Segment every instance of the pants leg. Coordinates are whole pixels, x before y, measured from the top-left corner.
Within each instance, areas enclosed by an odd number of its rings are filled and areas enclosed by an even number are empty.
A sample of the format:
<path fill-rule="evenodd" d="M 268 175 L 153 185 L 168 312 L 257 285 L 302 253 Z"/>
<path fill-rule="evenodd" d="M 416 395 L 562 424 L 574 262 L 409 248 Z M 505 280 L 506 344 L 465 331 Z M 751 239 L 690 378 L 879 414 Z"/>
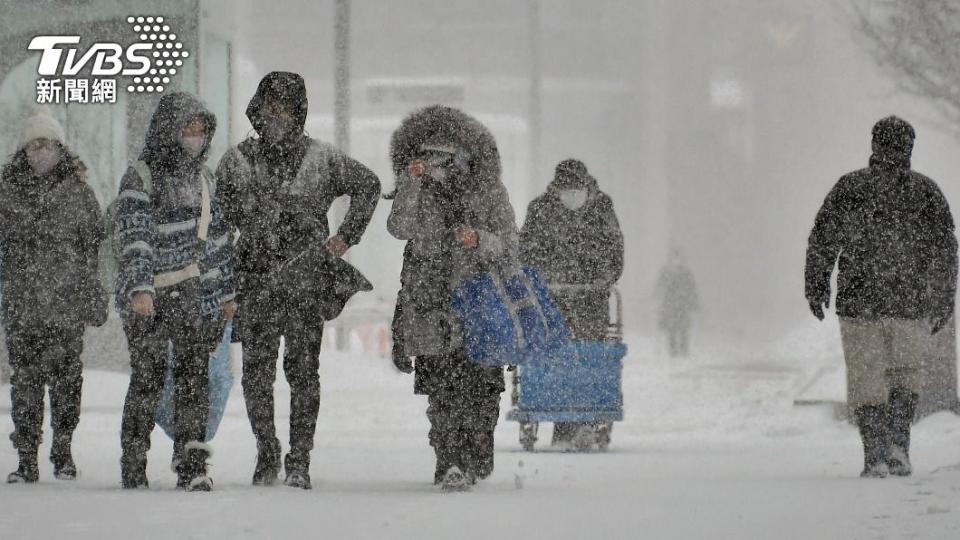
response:
<path fill-rule="evenodd" d="M 250 313 L 245 313 L 243 345 L 242 386 L 248 417 L 259 448 L 280 447 L 276 436 L 274 399 L 274 385 L 280 336 L 277 330 L 267 323 L 254 323 Z"/>
<path fill-rule="evenodd" d="M 840 322 L 841 338 L 846 368 L 848 406 L 853 410 L 863 406 L 885 406 L 888 400 L 888 390 L 886 376 L 891 347 L 890 336 L 883 320 L 862 320 L 843 317 Z"/>
<path fill-rule="evenodd" d="M 294 328 L 288 328 L 285 332 L 285 352 L 283 362 L 285 376 L 291 389 L 290 416 L 290 451 L 298 466 L 305 469 L 309 467 L 309 454 L 313 448 L 320 401 L 319 359 L 322 335 L 322 324 L 302 322 Z"/>
<path fill-rule="evenodd" d="M 61 327 L 56 329 L 56 335 L 52 336 L 53 346 L 47 351 L 48 369 L 48 383 L 51 408 L 51 428 L 53 432 L 53 454 L 68 454 L 73 434 L 79 422 L 81 407 L 82 387 L 83 381 L 81 356 L 83 345 L 83 326 Z"/>
<path fill-rule="evenodd" d="M 206 440 L 206 435 L 209 411 L 209 360 L 219 343 L 223 325 L 223 321 L 205 321 L 192 324 L 179 325 L 178 331 L 173 333 L 174 353 L 177 359 L 174 375 L 175 383 L 175 445 L 181 454 L 184 445 L 192 441 L 202 442 Z"/>
<path fill-rule="evenodd" d="M 124 463 L 145 462 L 147 452 L 150 447 L 150 435 L 154 427 L 154 416 L 160 399 L 165 377 L 165 371 L 168 358 L 168 338 L 157 316 L 151 317 L 134 316 L 124 322 L 124 329 L 127 339 L 131 362 L 131 370 L 130 381 L 124 405 L 121 427 L 121 443 Z"/>
<path fill-rule="evenodd" d="M 10 326 L 7 337 L 11 369 L 11 414 L 15 429 L 13 440 L 20 455 L 36 455 L 42 434 L 43 406 L 43 396 L 45 376 L 42 356 L 43 352 L 43 338 L 41 329 Z"/>

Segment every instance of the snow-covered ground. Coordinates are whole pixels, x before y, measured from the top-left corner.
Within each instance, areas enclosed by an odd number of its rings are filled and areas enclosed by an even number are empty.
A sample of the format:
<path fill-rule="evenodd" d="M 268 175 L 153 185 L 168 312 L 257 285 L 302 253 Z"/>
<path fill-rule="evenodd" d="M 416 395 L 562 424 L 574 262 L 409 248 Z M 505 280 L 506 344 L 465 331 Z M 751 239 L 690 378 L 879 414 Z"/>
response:
<path fill-rule="evenodd" d="M 412 378 L 397 373 L 388 359 L 327 352 L 322 359 L 323 402 L 313 458 L 314 490 L 306 492 L 284 487 L 254 488 L 249 485 L 255 451 L 238 383 L 214 445 L 213 494 L 176 492 L 169 464 L 171 441 L 157 428 L 149 467 L 150 491 L 126 493 L 119 488 L 119 426 L 125 379 L 121 374 L 87 371 L 83 414 L 73 447 L 83 476 L 73 484 L 55 481 L 48 461 L 42 461 L 39 485 L 0 485 L 0 539 L 39 538 L 555 538 L 960 538 L 960 418 L 944 412 L 927 418 L 915 428 L 914 457 L 916 475 L 905 479 L 863 480 L 857 477 L 862 461 L 857 433 L 825 407 L 795 407 L 792 401 L 817 370 L 839 361 L 839 346 L 824 325 L 766 350 L 745 355 L 734 347 L 702 344 L 692 359 L 668 360 L 653 342 L 634 337 L 624 371 L 626 421 L 617 424 L 609 454 L 566 454 L 549 450 L 547 428 L 537 453 L 521 452 L 515 423 L 501 422 L 497 432 L 497 466 L 493 477 L 468 494 L 441 494 L 432 486 L 432 452 L 426 442 L 425 398 L 412 396 Z M 277 387 L 280 422 L 285 436 L 288 390 L 281 375 Z M 11 430 L 8 386 L 2 387 L 0 434 Z M 0 466 L 13 471 L 17 461 L 10 445 L 0 443 Z M 502 412 L 510 406 L 506 393 Z"/>

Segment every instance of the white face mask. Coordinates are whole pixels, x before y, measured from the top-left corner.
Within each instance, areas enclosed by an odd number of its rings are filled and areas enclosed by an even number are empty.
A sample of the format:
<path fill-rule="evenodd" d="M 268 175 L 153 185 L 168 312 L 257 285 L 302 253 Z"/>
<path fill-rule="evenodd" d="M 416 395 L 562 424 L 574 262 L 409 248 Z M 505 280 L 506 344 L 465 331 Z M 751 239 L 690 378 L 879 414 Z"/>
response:
<path fill-rule="evenodd" d="M 190 155 L 195 157 L 199 155 L 203 149 L 207 137 L 202 135 L 198 136 L 182 137 L 181 142 L 183 147 Z"/>
<path fill-rule="evenodd" d="M 55 147 L 43 147 L 27 150 L 26 153 L 28 162 L 35 175 L 40 176 L 48 173 L 58 165 L 62 157 L 60 149 Z"/>
<path fill-rule="evenodd" d="M 570 210 L 574 211 L 579 209 L 586 203 L 588 194 L 586 189 L 568 189 L 560 192 L 559 197 L 563 205 Z"/>

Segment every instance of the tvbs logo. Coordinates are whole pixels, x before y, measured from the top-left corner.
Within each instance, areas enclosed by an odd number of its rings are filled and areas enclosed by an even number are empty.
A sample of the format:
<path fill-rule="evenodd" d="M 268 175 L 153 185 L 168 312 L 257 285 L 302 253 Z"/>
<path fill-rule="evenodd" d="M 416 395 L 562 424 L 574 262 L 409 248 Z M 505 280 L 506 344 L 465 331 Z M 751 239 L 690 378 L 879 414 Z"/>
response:
<path fill-rule="evenodd" d="M 92 102 L 116 102 L 116 79 L 106 79 L 101 77 L 133 77 L 126 88 L 128 92 L 162 92 L 190 55 L 162 16 L 137 17 L 131 16 L 126 21 L 139 36 L 139 41 L 126 47 L 110 42 L 97 42 L 82 50 L 79 35 L 36 36 L 31 41 L 27 49 L 41 52 L 38 73 L 41 77 L 37 82 L 38 103 L 78 102 L 91 103 L 89 91 L 94 90 Z M 87 70 L 94 79 L 76 78 L 83 70 Z"/>

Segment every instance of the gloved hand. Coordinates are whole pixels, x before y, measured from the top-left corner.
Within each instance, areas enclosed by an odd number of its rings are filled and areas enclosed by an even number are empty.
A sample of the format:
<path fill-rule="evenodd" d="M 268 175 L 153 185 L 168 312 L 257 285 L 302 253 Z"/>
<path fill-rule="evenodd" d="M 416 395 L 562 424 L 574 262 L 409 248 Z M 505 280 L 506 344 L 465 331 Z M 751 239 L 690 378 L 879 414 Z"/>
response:
<path fill-rule="evenodd" d="M 808 298 L 809 307 L 814 316 L 820 321 L 824 320 L 825 316 L 824 310 L 829 309 L 830 303 L 830 298 L 828 294 L 824 299 L 816 299 Z"/>
<path fill-rule="evenodd" d="M 412 357 L 402 354 L 402 351 L 397 351 L 395 346 L 392 356 L 393 363 L 400 372 L 409 374 L 414 372 L 414 365 Z"/>

